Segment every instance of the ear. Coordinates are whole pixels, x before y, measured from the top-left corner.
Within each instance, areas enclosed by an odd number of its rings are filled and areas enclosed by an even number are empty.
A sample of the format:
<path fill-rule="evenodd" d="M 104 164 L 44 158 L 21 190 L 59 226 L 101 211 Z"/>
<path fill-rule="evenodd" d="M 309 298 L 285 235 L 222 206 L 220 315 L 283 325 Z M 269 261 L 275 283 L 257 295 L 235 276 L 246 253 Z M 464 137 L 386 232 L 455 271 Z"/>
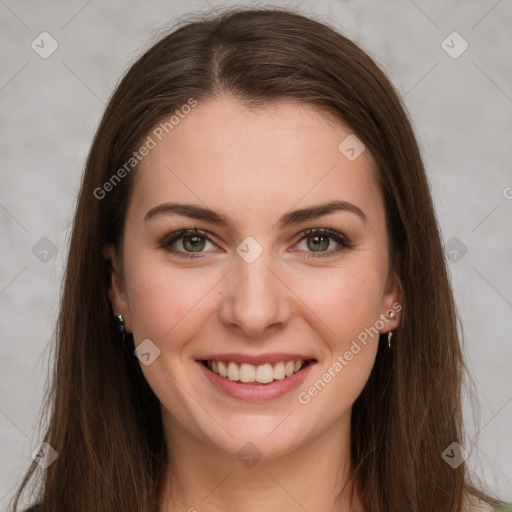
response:
<path fill-rule="evenodd" d="M 402 285 L 398 273 L 399 258 L 397 255 L 392 270 L 389 272 L 382 301 L 381 318 L 385 318 L 385 325 L 381 330 L 381 334 L 385 334 L 394 329 L 399 325 L 401 316 L 403 293 Z M 395 314 L 395 318 L 390 318 L 388 315 L 392 310 Z"/>
<path fill-rule="evenodd" d="M 113 312 L 115 316 L 122 315 L 123 317 L 126 332 L 132 332 L 131 323 L 130 310 L 126 290 L 123 272 L 119 263 L 119 259 L 117 255 L 116 250 L 113 244 L 107 244 L 103 250 L 103 255 L 110 263 L 110 280 L 108 293 Z"/>

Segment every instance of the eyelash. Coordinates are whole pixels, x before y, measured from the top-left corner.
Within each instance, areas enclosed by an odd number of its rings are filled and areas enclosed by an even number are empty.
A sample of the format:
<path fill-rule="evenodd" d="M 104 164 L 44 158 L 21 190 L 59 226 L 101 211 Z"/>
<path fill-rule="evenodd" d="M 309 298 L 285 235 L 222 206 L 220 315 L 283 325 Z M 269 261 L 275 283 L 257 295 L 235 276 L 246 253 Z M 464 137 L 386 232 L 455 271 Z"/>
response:
<path fill-rule="evenodd" d="M 332 239 L 339 244 L 339 248 L 323 253 L 318 253 L 310 252 L 305 258 L 323 258 L 328 257 L 346 250 L 351 250 L 354 246 L 345 236 L 329 228 L 310 228 L 299 234 L 300 237 L 297 243 L 301 242 L 305 238 L 312 236 L 324 236 Z M 205 239 L 215 245 L 215 241 L 208 232 L 195 229 L 182 230 L 170 233 L 161 238 L 158 243 L 159 247 L 176 256 L 191 259 L 199 257 L 202 253 L 190 253 L 178 251 L 168 248 L 176 241 L 186 237 L 198 236 Z"/>

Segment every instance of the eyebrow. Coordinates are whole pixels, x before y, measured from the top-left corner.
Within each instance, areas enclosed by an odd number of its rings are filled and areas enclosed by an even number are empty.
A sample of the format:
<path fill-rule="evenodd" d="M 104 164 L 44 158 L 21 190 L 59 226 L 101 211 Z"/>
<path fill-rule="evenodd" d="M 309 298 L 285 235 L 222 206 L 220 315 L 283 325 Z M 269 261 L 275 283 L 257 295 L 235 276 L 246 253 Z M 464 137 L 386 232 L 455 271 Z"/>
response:
<path fill-rule="evenodd" d="M 151 208 L 145 215 L 144 222 L 159 216 L 174 214 L 208 222 L 231 230 L 235 223 L 226 215 L 221 212 L 215 211 L 208 208 L 197 205 L 167 202 Z M 328 203 L 316 205 L 307 208 L 299 209 L 289 212 L 281 216 L 277 224 L 280 229 L 299 224 L 308 220 L 315 219 L 337 211 L 342 211 L 352 213 L 361 218 L 365 225 L 368 225 L 368 219 L 364 212 L 357 206 L 349 202 L 340 200 L 336 200 Z"/>

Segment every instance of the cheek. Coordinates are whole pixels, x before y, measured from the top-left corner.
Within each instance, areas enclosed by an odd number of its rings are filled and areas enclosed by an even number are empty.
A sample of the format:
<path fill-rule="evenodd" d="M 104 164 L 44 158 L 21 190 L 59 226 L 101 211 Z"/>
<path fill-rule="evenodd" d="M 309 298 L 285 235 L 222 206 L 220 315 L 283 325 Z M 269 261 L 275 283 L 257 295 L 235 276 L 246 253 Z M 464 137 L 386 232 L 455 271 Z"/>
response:
<path fill-rule="evenodd" d="M 299 390 L 298 399 L 311 418 L 322 416 L 327 423 L 333 422 L 349 410 L 365 386 L 374 364 L 379 342 L 379 334 L 375 324 L 380 317 L 382 294 L 382 282 L 377 268 L 372 272 L 369 265 L 358 268 L 332 269 L 324 275 L 317 274 L 314 280 L 314 287 L 304 281 L 303 294 L 308 307 L 301 314 L 308 315 L 310 324 L 317 327 L 323 340 L 326 357 L 313 382 Z M 304 313 L 308 308 L 316 314 Z"/>
<path fill-rule="evenodd" d="M 374 326 L 380 315 L 383 290 L 383 283 L 380 268 L 366 258 L 364 262 L 362 257 L 359 264 L 349 264 L 335 268 L 312 269 L 295 280 L 294 290 L 304 303 L 301 314 L 307 316 L 309 323 L 313 324 L 319 328 L 321 336 L 327 341 L 332 357 L 348 349 L 352 341 L 368 328 Z"/>
<path fill-rule="evenodd" d="M 142 254 L 138 257 L 132 259 L 126 275 L 130 276 L 127 285 L 127 289 L 130 301 L 130 312 L 134 336 L 136 343 L 148 338 L 160 344 L 164 344 L 172 350 L 172 339 L 182 339 L 197 324 L 197 317 L 200 313 L 209 303 L 209 296 L 214 297 L 216 293 L 211 289 L 220 277 L 216 272 L 199 269 L 173 268 L 164 262 L 156 262 L 154 258 Z"/>

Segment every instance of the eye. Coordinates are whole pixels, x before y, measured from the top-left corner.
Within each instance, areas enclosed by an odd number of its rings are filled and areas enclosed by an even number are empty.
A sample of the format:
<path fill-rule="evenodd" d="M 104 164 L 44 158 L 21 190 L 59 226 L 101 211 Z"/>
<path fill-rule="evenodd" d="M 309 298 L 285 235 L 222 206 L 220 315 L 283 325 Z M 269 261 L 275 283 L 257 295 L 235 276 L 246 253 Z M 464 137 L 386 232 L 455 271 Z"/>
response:
<path fill-rule="evenodd" d="M 314 228 L 307 230 L 301 234 L 302 237 L 299 242 L 305 241 L 306 251 L 306 258 L 328 257 L 354 247 L 344 235 L 328 228 Z M 339 246 L 332 250 L 327 251 L 331 245 L 331 239 Z"/>
<path fill-rule="evenodd" d="M 159 241 L 159 247 L 164 249 L 172 254 L 186 258 L 193 258 L 202 253 L 208 251 L 202 251 L 207 243 L 213 243 L 208 233 L 195 228 L 192 230 L 182 230 L 168 234 Z M 181 240 L 180 244 L 184 251 L 179 251 L 172 247 L 175 243 Z"/>
<path fill-rule="evenodd" d="M 328 257 L 354 247 L 344 235 L 328 228 L 313 228 L 305 231 L 300 234 L 299 244 L 305 240 L 306 249 L 300 250 L 307 253 L 304 257 L 309 258 Z M 204 231 L 195 229 L 182 230 L 168 234 L 159 241 L 159 247 L 176 256 L 186 258 L 196 258 L 208 251 L 203 250 L 208 242 L 215 248 L 215 244 L 210 234 Z M 339 246 L 328 251 L 332 244 L 332 240 Z M 182 250 L 178 250 L 174 245 L 181 245 Z"/>

